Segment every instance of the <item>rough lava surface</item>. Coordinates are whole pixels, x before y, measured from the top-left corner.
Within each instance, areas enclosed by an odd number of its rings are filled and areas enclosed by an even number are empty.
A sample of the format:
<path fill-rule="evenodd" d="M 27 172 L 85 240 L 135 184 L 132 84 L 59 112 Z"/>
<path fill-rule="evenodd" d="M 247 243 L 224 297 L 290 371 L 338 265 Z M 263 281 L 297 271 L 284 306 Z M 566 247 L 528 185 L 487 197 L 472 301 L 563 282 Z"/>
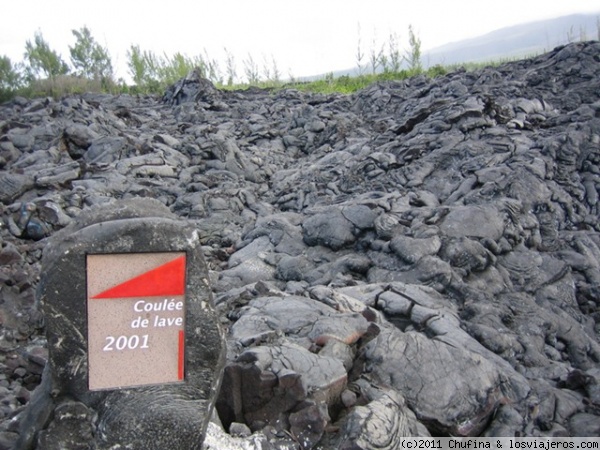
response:
<path fill-rule="evenodd" d="M 596 436 L 600 434 L 600 43 L 586 42 L 564 46 L 537 57 L 470 72 L 458 71 L 433 79 L 418 76 L 404 81 L 378 83 L 352 95 L 324 95 L 285 90 L 220 91 L 193 73 L 170 88 L 162 98 L 90 94 L 56 99 L 14 100 L 0 106 L 0 421 L 0 449 L 10 448 L 19 435 L 21 418 L 46 364 L 44 319 L 35 300 L 42 253 L 53 233 L 65 227 L 86 208 L 131 197 L 155 197 L 181 219 L 197 226 L 209 266 L 214 299 L 228 338 L 227 362 L 214 416 L 204 443 L 205 449 L 397 449 L 399 436 Z"/>

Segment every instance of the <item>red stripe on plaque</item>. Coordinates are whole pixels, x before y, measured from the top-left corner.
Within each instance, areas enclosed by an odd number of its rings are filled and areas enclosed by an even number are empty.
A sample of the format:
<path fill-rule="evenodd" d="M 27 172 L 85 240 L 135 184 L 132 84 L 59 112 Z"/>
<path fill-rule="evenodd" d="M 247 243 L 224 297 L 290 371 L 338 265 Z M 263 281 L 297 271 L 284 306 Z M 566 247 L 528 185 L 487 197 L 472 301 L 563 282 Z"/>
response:
<path fill-rule="evenodd" d="M 171 261 L 153 269 L 127 281 L 102 292 L 92 297 L 92 299 L 126 298 L 131 297 L 144 297 L 174 295 L 184 295 L 185 289 L 185 256 L 181 256 Z"/>
<path fill-rule="evenodd" d="M 179 334 L 178 357 L 178 380 L 184 380 L 184 365 L 185 343 L 185 338 L 184 331 L 180 329 Z"/>

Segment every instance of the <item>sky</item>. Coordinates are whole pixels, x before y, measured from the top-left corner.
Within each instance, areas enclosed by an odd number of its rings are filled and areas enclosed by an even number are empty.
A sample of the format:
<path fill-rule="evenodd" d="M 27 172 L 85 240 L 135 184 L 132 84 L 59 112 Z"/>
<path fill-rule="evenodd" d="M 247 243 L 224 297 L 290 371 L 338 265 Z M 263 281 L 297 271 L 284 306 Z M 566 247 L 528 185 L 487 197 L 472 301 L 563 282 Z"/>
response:
<path fill-rule="evenodd" d="M 274 60 L 283 78 L 315 75 L 356 67 L 359 42 L 365 54 L 389 41 L 390 34 L 395 33 L 402 49 L 408 49 L 408 26 L 412 26 L 424 50 L 464 39 L 478 36 L 503 27 L 577 13 L 600 13 L 600 5 L 594 0 L 549 1 L 545 0 L 251 0 L 214 0 L 210 1 L 170 0 L 0 0 L 4 19 L 0 28 L 0 56 L 8 56 L 13 62 L 22 61 L 27 39 L 33 41 L 34 33 L 40 30 L 47 43 L 69 62 L 69 47 L 76 42 L 71 30 L 87 26 L 96 40 L 108 49 L 118 78 L 128 79 L 127 51 L 132 44 L 160 55 L 171 55 L 178 52 L 191 56 L 202 54 L 219 61 L 224 70 L 227 49 L 237 63 L 239 76 L 243 76 L 243 62 L 250 55 L 258 65 L 272 68 Z"/>

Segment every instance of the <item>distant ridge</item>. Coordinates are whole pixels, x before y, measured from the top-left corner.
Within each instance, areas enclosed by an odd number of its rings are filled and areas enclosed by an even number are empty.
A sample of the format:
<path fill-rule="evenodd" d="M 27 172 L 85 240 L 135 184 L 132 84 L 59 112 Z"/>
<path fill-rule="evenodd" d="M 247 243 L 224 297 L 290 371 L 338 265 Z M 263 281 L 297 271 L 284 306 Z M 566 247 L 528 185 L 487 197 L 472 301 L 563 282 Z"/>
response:
<path fill-rule="evenodd" d="M 511 58 L 527 57 L 549 51 L 557 46 L 580 40 L 598 40 L 598 14 L 575 14 L 557 18 L 527 23 L 499 29 L 478 37 L 447 44 L 424 52 L 422 60 L 425 67 L 441 64 L 445 65 L 472 62 L 483 62 Z"/>
<path fill-rule="evenodd" d="M 505 59 L 515 59 L 529 57 L 549 51 L 558 46 L 573 42 L 580 41 L 583 33 L 585 40 L 598 40 L 600 9 L 597 13 L 589 14 L 575 14 L 502 28 L 477 37 L 446 44 L 423 52 L 421 60 L 424 68 L 428 68 L 436 65 L 449 65 L 474 62 L 490 62 Z M 345 75 L 357 75 L 359 71 L 357 67 L 333 72 L 334 77 Z M 321 74 L 316 76 L 302 77 L 301 81 L 309 81 L 323 78 L 326 74 Z"/>

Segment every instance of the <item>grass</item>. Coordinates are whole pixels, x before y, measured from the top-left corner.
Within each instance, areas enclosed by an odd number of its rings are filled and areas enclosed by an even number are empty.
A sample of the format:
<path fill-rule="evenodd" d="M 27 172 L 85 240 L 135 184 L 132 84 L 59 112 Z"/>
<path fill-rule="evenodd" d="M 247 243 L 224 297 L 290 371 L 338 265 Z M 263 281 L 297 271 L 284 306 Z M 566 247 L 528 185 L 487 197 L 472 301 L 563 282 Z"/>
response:
<path fill-rule="evenodd" d="M 421 42 L 409 25 L 409 49 L 403 50 L 399 47 L 399 38 L 394 34 L 390 35 L 387 45 L 377 45 L 374 40 L 370 53 L 362 48 L 359 28 L 357 59 L 358 74 L 352 76 L 346 75 L 337 77 L 332 73 L 313 81 L 281 80 L 276 60 L 263 57 L 262 66 L 249 55 L 243 62 L 246 83 L 237 83 L 237 66 L 231 54 L 225 49 L 227 57 L 224 73 L 217 61 L 204 54 L 191 58 L 179 53 L 171 57 L 166 55 L 162 57 L 133 45 L 128 53 L 128 66 L 136 84 L 130 87 L 123 80 L 113 81 L 112 74 L 102 81 L 71 75 L 58 75 L 48 79 L 34 79 L 26 84 L 27 64 L 12 64 L 8 58 L 2 57 L 0 67 L 0 102 L 13 98 L 17 95 L 31 98 L 51 96 L 55 98 L 87 92 L 142 95 L 162 95 L 169 86 L 196 68 L 218 88 L 224 90 L 243 90 L 253 87 L 274 90 L 289 89 L 326 94 L 350 94 L 367 87 L 374 83 L 393 80 L 402 80 L 418 75 L 424 75 L 431 78 L 446 74 L 460 69 L 470 71 L 505 63 L 509 60 L 439 66 L 423 69 L 421 62 Z M 92 63 L 105 63 L 104 59 L 95 62 L 92 58 Z M 19 82 L 10 82 L 11 76 Z M 39 65 L 46 60 L 40 58 Z"/>
<path fill-rule="evenodd" d="M 447 70 L 439 65 L 426 70 L 402 70 L 395 72 L 390 71 L 374 74 L 365 74 L 354 76 L 344 75 L 336 78 L 332 74 L 328 75 L 322 79 L 303 83 L 292 83 L 285 86 L 303 91 L 310 92 L 328 94 L 337 93 L 346 94 L 350 94 L 367 87 L 377 82 L 397 80 L 403 80 L 421 74 L 425 75 L 432 78 L 438 76 L 446 74 Z"/>
<path fill-rule="evenodd" d="M 403 80 L 418 75 L 423 75 L 432 78 L 458 70 L 474 71 L 489 66 L 498 66 L 507 62 L 522 58 L 514 58 L 487 62 L 458 64 L 443 66 L 439 65 L 426 69 L 417 68 L 413 69 L 404 69 L 397 71 L 386 70 L 379 73 L 364 73 L 353 76 L 347 75 L 336 77 L 331 73 L 318 80 L 310 81 L 301 81 L 259 80 L 252 83 L 226 84 L 215 82 L 216 87 L 223 90 L 244 90 L 254 87 L 276 91 L 284 89 L 296 89 L 300 91 L 325 94 L 351 94 L 378 82 L 397 80 Z M 136 95 L 162 95 L 170 83 L 156 80 L 145 86 L 128 86 L 123 82 L 93 80 L 71 75 L 61 75 L 51 79 L 35 80 L 25 87 L 15 91 L 6 92 L 4 96 L 0 95 L 0 101 L 8 100 L 16 95 L 32 98 L 41 97 L 51 97 L 58 98 L 68 95 L 80 94 L 88 92 L 117 94 L 124 93 Z"/>
<path fill-rule="evenodd" d="M 489 66 L 498 66 L 512 60 L 503 60 L 478 63 L 457 64 L 445 66 L 438 65 L 427 69 L 406 69 L 398 71 L 386 71 L 374 74 L 346 75 L 336 77 L 331 73 L 318 80 L 310 81 L 260 81 L 252 83 L 227 84 L 215 83 L 217 88 L 228 91 L 235 91 L 244 90 L 254 87 L 276 91 L 284 89 L 296 89 L 300 91 L 325 94 L 351 94 L 378 82 L 402 80 L 418 75 L 422 75 L 433 78 L 458 70 L 474 71 Z M 88 92 L 117 94 L 124 93 L 136 95 L 162 95 L 168 85 L 157 82 L 150 87 L 143 88 L 135 86 L 127 86 L 124 82 L 118 83 L 113 81 L 103 82 L 70 75 L 61 75 L 53 79 L 35 80 L 27 86 L 11 93 L 3 100 L 8 100 L 16 95 L 32 98 L 41 97 L 51 97 L 58 98 L 68 95 L 80 94 Z"/>
<path fill-rule="evenodd" d="M 224 90 L 244 90 L 253 87 L 275 90 L 290 88 L 302 91 L 327 94 L 339 93 L 350 94 L 365 88 L 374 83 L 393 80 L 402 80 L 418 75 L 424 75 L 432 78 L 459 70 L 473 71 L 488 67 L 496 67 L 508 62 L 533 57 L 538 55 L 525 55 L 520 57 L 504 58 L 493 61 L 436 66 L 426 69 L 421 68 L 421 41 L 409 24 L 409 49 L 400 49 L 398 36 L 394 33 L 390 34 L 387 43 L 377 44 L 374 39 L 370 50 L 364 50 L 358 26 L 358 46 L 356 56 L 357 75 L 345 75 L 336 77 L 331 73 L 316 81 L 283 81 L 275 59 L 263 57 L 262 63 L 254 60 L 250 54 L 243 62 L 246 83 L 238 82 L 238 67 L 231 53 L 225 48 L 226 58 L 224 71 L 217 60 L 210 58 L 207 53 L 191 57 L 181 54 L 159 56 L 150 51 L 143 50 L 133 44 L 128 52 L 128 65 L 136 85 L 130 86 L 121 79 L 114 81 L 111 69 L 109 77 L 101 81 L 73 75 L 60 75 L 47 79 L 32 79 L 31 73 L 40 73 L 32 70 L 32 62 L 13 64 L 8 57 L 0 57 L 0 103 L 18 95 L 28 97 L 59 97 L 87 92 L 142 95 L 162 95 L 167 87 L 196 68 L 218 88 Z M 43 73 L 49 73 L 45 55 L 54 54 L 43 39 L 40 31 L 38 46 L 28 50 L 31 59 L 44 69 Z M 82 61 L 103 68 L 112 67 L 106 48 L 106 54 L 99 60 L 95 54 L 84 54 L 73 61 Z M 72 30 L 77 39 L 76 46 L 87 42 L 81 42 L 83 33 Z M 88 40 L 95 42 L 85 26 Z M 600 17 L 598 23 L 598 35 L 600 39 Z M 569 42 L 576 40 L 573 36 L 569 36 Z"/>
<path fill-rule="evenodd" d="M 114 94 L 122 92 L 122 87 L 111 81 L 94 80 L 70 75 L 60 75 L 50 79 L 35 80 L 25 87 L 17 91 L 18 95 L 24 96 L 30 98 L 45 97 L 49 97 L 59 98 L 66 95 L 82 94 L 90 92 L 99 93 L 112 93 Z"/>
<path fill-rule="evenodd" d="M 425 70 L 417 69 L 413 70 L 387 71 L 375 74 L 362 74 L 353 76 L 347 75 L 336 77 L 331 73 L 324 76 L 323 78 L 312 81 L 261 81 L 251 84 L 247 83 L 231 85 L 223 85 L 217 84 L 216 87 L 223 90 L 230 90 L 234 91 L 245 90 L 251 87 L 256 87 L 276 91 L 284 89 L 295 89 L 299 91 L 326 94 L 351 94 L 378 82 L 397 80 L 402 80 L 422 74 L 431 78 L 447 74 L 450 71 L 445 67 L 438 65 Z"/>
<path fill-rule="evenodd" d="M 521 60 L 526 59 L 530 59 L 536 57 L 540 55 L 539 53 L 533 53 L 520 56 L 506 57 L 494 60 L 475 62 L 457 63 L 444 66 L 448 73 L 459 70 L 473 71 L 480 70 L 487 67 L 498 67 L 504 64 Z"/>

